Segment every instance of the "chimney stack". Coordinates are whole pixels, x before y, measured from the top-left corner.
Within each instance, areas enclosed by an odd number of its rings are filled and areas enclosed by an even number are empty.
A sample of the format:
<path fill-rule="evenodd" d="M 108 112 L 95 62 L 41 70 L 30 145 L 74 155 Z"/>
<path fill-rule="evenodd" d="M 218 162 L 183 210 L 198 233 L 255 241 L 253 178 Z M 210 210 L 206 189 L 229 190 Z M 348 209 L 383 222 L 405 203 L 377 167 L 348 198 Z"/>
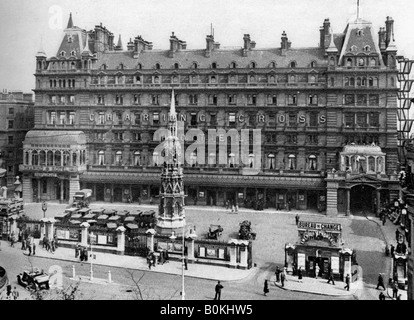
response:
<path fill-rule="evenodd" d="M 281 45 L 282 55 L 286 55 L 286 51 L 290 48 L 291 43 L 288 40 L 288 39 L 287 35 L 285 31 L 283 31 L 281 39 Z"/>
<path fill-rule="evenodd" d="M 145 41 L 141 36 L 141 34 L 134 39 L 134 47 L 133 51 L 134 53 L 133 57 L 136 58 L 138 58 L 140 53 L 145 50 L 152 50 L 153 47 L 152 42 Z"/>
<path fill-rule="evenodd" d="M 248 34 L 244 34 L 243 41 L 244 39 L 243 56 L 246 57 L 247 57 L 248 53 L 251 49 L 251 42 L 250 35 Z"/>
<path fill-rule="evenodd" d="M 172 34 L 170 37 L 170 50 L 169 55 L 170 57 L 174 57 L 174 53 L 180 50 L 185 50 L 187 46 L 186 42 L 179 39 L 174 35 L 174 32 L 172 32 Z"/>
<path fill-rule="evenodd" d="M 386 40 L 386 44 L 387 48 L 388 46 L 391 41 L 391 40 L 393 37 L 394 30 L 393 29 L 394 19 L 393 21 L 392 17 L 387 16 L 386 23 L 385 21 L 386 27 L 386 37 L 385 42 Z"/>

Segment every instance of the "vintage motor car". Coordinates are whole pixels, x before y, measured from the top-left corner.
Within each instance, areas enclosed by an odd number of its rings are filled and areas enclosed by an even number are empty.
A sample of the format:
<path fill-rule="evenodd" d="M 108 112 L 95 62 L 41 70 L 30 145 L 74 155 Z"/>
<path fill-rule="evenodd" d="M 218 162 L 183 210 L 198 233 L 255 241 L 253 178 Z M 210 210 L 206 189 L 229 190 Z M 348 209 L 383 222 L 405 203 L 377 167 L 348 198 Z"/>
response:
<path fill-rule="evenodd" d="M 49 275 L 42 270 L 40 270 L 36 268 L 35 267 L 32 271 L 28 271 L 26 270 L 21 273 L 17 276 L 17 280 L 19 284 L 20 285 L 31 290 L 49 289 Z"/>

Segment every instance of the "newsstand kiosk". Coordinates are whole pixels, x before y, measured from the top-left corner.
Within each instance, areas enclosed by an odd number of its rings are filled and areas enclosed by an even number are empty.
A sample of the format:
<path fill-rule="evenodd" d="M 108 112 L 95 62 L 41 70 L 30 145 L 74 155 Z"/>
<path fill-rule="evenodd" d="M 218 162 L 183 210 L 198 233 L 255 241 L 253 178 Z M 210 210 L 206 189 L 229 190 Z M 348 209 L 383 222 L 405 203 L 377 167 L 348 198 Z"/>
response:
<path fill-rule="evenodd" d="M 333 272 L 334 278 L 344 281 L 347 274 L 351 275 L 352 255 L 352 250 L 347 248 L 343 248 L 342 233 L 342 228 L 341 224 L 333 223 L 325 223 L 305 221 L 299 221 L 298 226 L 298 240 L 296 244 L 289 243 L 285 245 L 285 265 L 289 273 L 294 273 L 297 269 L 302 268 L 304 276 L 315 277 L 316 266 L 319 266 L 319 277 L 328 277 L 329 272 Z"/>

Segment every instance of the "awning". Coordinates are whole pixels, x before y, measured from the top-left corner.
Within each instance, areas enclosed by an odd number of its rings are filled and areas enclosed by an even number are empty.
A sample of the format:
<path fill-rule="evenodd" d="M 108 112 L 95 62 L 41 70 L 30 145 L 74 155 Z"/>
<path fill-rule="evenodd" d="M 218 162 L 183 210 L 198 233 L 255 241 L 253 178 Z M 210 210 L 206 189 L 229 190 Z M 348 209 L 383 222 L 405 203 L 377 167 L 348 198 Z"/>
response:
<path fill-rule="evenodd" d="M 75 220 L 70 220 L 69 222 L 73 224 L 81 224 L 81 221 Z"/>
<path fill-rule="evenodd" d="M 134 224 L 130 223 L 126 225 L 127 228 L 132 229 L 138 229 L 139 228 L 137 224 Z"/>
<path fill-rule="evenodd" d="M 116 223 L 112 223 L 110 222 L 106 224 L 107 228 L 113 229 L 111 228 L 117 228 L 117 224 Z"/>

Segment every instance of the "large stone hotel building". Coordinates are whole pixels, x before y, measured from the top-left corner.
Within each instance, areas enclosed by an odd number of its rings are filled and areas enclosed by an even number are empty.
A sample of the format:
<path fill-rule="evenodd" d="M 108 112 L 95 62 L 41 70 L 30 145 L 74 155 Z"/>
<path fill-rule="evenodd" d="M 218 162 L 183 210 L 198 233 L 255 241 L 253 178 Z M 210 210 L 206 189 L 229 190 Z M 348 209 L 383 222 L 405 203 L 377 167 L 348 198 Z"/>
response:
<path fill-rule="evenodd" d="M 78 188 L 91 188 L 95 201 L 118 202 L 158 202 L 161 167 L 159 155 L 153 151 L 160 142 L 153 139 L 155 130 L 167 127 L 172 92 L 174 92 L 178 120 L 183 120 L 185 129 L 198 128 L 207 134 L 207 129 L 261 129 L 261 154 L 250 155 L 250 165 L 261 156 L 261 168 L 257 175 L 243 175 L 245 165 L 235 161 L 236 155 L 228 149 L 226 164 L 215 165 L 214 154 L 205 152 L 205 164 L 198 163 L 197 157 L 191 157 L 184 165 L 186 204 L 222 206 L 227 200 L 237 201 L 240 206 L 256 206 L 261 203 L 268 208 L 320 209 L 329 215 L 348 214 L 355 209 L 379 210 L 380 205 L 398 196 L 399 184 L 395 174 L 398 165 L 397 148 L 397 50 L 394 39 L 392 18 L 387 17 L 384 28 L 375 31 L 371 22 L 359 19 L 349 22 L 343 33 L 333 33 L 329 19 L 324 20 L 317 46 L 308 48 L 295 47 L 283 31 L 280 45 L 260 50 L 249 34 L 244 34 L 241 48 L 222 48 L 212 34 L 206 36 L 206 47 L 201 49 L 187 49 L 187 44 L 173 33 L 170 38 L 170 50 L 154 50 L 152 43 L 138 36 L 128 42 L 125 51 L 120 37 L 114 42 L 114 35 L 101 24 L 89 31 L 74 26 L 71 16 L 58 51 L 49 58 L 41 49 L 36 57 L 35 128 L 27 134 L 24 142 L 23 195 L 25 201 L 59 200 L 67 203 Z"/>

